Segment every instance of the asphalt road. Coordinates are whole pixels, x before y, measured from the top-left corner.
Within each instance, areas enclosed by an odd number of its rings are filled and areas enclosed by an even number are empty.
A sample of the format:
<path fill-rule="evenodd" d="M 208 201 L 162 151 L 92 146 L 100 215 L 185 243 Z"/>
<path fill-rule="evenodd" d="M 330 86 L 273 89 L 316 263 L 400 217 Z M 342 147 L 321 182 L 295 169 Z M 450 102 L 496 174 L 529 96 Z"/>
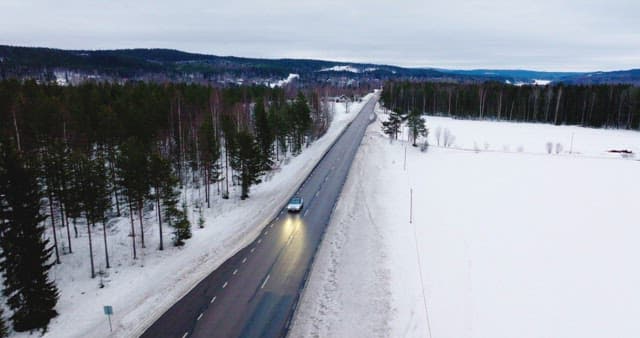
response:
<path fill-rule="evenodd" d="M 321 241 L 365 131 L 378 98 L 374 96 L 363 108 L 314 169 L 295 195 L 304 197 L 304 209 L 298 214 L 289 214 L 284 205 L 276 218 L 265 227 L 257 239 L 228 260 L 204 279 L 157 320 L 142 336 L 146 338 L 169 337 L 280 337 L 286 335 L 298 301 L 310 270 L 312 261 Z"/>

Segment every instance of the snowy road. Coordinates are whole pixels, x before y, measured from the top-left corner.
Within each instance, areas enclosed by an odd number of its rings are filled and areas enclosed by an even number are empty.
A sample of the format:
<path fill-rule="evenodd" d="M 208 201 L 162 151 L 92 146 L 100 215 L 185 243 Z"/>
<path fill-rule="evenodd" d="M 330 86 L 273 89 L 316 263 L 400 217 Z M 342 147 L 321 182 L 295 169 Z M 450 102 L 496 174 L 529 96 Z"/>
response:
<path fill-rule="evenodd" d="M 310 268 L 315 253 L 321 241 L 332 212 L 374 109 L 377 99 L 375 95 L 363 108 L 359 114 L 318 164 L 296 193 L 305 199 L 305 207 L 300 214 L 288 214 L 283 207 L 275 219 L 265 228 L 257 239 L 228 260 L 201 282 L 171 308 L 144 333 L 142 337 L 212 337 L 263 336 L 282 336 L 286 333 Z"/>

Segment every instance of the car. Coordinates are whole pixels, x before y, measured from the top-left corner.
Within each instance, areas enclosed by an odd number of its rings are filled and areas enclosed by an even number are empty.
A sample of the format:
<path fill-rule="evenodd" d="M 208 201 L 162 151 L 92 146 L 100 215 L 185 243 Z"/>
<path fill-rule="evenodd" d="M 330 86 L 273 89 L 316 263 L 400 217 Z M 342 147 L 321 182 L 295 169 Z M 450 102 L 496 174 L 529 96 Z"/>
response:
<path fill-rule="evenodd" d="M 303 198 L 299 197 L 292 197 L 287 206 L 287 210 L 290 212 L 299 212 L 302 210 L 304 202 Z"/>

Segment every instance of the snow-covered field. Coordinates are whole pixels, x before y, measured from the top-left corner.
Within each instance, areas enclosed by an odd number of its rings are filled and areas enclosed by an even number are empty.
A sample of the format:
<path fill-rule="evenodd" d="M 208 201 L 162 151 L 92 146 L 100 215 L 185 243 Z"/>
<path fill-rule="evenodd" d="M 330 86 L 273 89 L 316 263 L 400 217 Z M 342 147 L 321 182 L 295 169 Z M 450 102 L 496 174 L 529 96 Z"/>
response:
<path fill-rule="evenodd" d="M 308 287 L 297 314 L 292 336 L 341 337 L 637 337 L 640 329 L 637 319 L 640 315 L 640 272 L 637 267 L 640 232 L 637 206 L 640 195 L 640 161 L 606 153 L 611 149 L 640 150 L 640 132 L 529 124 L 457 120 L 427 116 L 431 144 L 436 143 L 434 135 L 437 128 L 448 129 L 457 137 L 453 148 L 432 147 L 425 153 L 411 146 L 407 147 L 405 171 L 405 142 L 391 142 L 381 132 L 379 123 L 370 126 L 358 154 L 315 264 Z M 547 155 L 546 142 L 563 143 L 564 152 Z M 572 153 L 568 153 L 572 133 L 574 137 Z M 411 198 L 413 202 L 411 224 L 410 211 Z"/>
<path fill-rule="evenodd" d="M 276 172 L 268 175 L 263 183 L 253 187 L 248 200 L 240 201 L 238 192 L 233 190 L 229 200 L 223 200 L 216 194 L 210 209 L 204 208 L 205 227 L 201 229 L 197 226 L 198 216 L 191 207 L 190 214 L 193 236 L 182 249 L 173 247 L 170 241 L 169 229 L 165 227 L 165 251 L 158 251 L 159 232 L 154 210 L 145 215 L 145 234 L 146 249 L 140 248 L 138 237 L 138 260 L 133 261 L 131 251 L 130 222 L 128 217 L 119 218 L 108 230 L 108 244 L 112 269 L 104 269 L 104 248 L 101 225 L 92 231 L 94 253 L 97 269 L 106 270 L 108 276 L 90 279 L 88 239 L 85 227 L 80 228 L 80 238 L 71 241 L 74 253 L 61 256 L 62 264 L 52 267 L 51 274 L 60 292 L 60 299 L 56 308 L 60 315 L 54 318 L 45 337 L 136 337 L 151 323 L 200 280 L 236 252 L 255 239 L 263 227 L 279 210 L 341 132 L 356 115 L 373 94 L 369 94 L 361 102 L 351 103 L 347 114 L 343 103 L 334 103 L 332 123 L 327 133 L 296 157 L 286 160 Z M 107 318 L 103 313 L 103 305 L 113 305 L 114 314 L 112 318 L 113 333 L 109 332 Z M 190 188 L 187 192 L 191 205 L 198 199 L 203 200 L 204 191 Z M 28 334 L 14 334 L 13 337 L 28 337 Z M 139 226 L 136 218 L 136 232 L 139 237 Z"/>

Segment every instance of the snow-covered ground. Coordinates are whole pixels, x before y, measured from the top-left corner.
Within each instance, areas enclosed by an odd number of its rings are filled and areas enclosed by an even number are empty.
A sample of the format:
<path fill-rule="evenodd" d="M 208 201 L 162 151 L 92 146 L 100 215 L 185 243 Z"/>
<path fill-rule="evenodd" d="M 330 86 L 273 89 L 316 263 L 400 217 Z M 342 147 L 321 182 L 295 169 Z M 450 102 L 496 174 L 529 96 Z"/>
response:
<path fill-rule="evenodd" d="M 92 230 L 94 254 L 97 269 L 106 270 L 108 276 L 90 279 L 88 239 L 85 227 L 80 228 L 80 238 L 72 241 L 73 254 L 61 255 L 62 264 L 52 267 L 51 274 L 60 292 L 60 299 L 56 309 L 60 315 L 53 319 L 46 337 L 130 337 L 137 336 L 158 317 L 209 273 L 231 256 L 256 238 L 265 224 L 276 214 L 341 132 L 374 94 L 369 94 L 360 102 L 351 103 L 347 114 L 344 104 L 336 103 L 330 111 L 335 112 L 328 132 L 296 157 L 287 159 L 277 171 L 265 177 L 265 182 L 252 188 L 249 199 L 241 202 L 238 191 L 232 191 L 230 200 L 223 200 L 216 194 L 210 209 L 204 208 L 205 227 L 201 229 L 197 227 L 198 217 L 191 204 L 190 214 L 193 236 L 182 248 L 173 247 L 170 241 L 169 229 L 165 226 L 164 233 L 165 251 L 158 251 L 159 232 L 154 210 L 146 213 L 144 234 L 147 248 L 142 249 L 137 236 L 138 259 L 134 261 L 132 255 L 129 217 L 124 217 L 116 220 L 108 230 L 108 245 L 112 269 L 104 269 L 104 248 L 101 225 Z M 112 319 L 114 332 L 110 334 L 107 318 L 103 313 L 103 305 L 112 305 L 114 312 Z M 203 200 L 204 191 L 189 189 L 187 193 L 192 205 L 198 199 Z M 11 337 L 28 337 L 29 334 L 15 334 Z M 136 236 L 140 235 L 136 218 Z M 63 240 L 66 243 L 66 233 Z"/>
<path fill-rule="evenodd" d="M 636 132 L 531 124 L 455 120 L 427 116 L 433 145 L 436 128 L 449 129 L 456 137 L 455 148 L 430 147 L 425 154 L 417 148 L 407 146 L 405 170 L 405 142 L 390 142 L 380 131 L 380 124 L 372 124 L 367 132 L 318 255 L 295 321 L 292 336 L 346 337 L 637 337 L 640 329 L 637 319 L 640 315 L 640 273 L 637 268 L 637 259 L 640 255 L 637 203 L 640 196 L 639 161 L 605 153 L 610 149 L 639 149 L 640 133 Z M 546 142 L 562 142 L 565 150 L 558 155 L 546 153 Z M 573 154 L 569 154 L 570 134 L 574 134 Z M 484 142 L 489 144 L 489 151 L 484 151 Z M 481 145 L 476 153 L 473 143 Z"/>

